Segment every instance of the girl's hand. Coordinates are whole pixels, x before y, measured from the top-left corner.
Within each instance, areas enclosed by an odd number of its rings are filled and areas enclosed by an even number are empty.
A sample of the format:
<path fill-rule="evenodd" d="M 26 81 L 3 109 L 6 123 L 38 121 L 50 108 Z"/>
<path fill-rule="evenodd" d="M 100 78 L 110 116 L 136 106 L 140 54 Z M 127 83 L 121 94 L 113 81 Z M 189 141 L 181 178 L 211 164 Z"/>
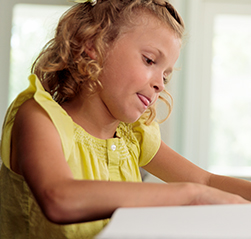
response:
<path fill-rule="evenodd" d="M 196 189 L 194 190 L 198 190 L 194 199 L 194 200 L 191 201 L 191 205 L 196 205 L 215 204 L 244 204 L 251 203 L 251 202 L 246 200 L 240 196 L 238 195 L 233 194 L 214 188 L 198 184 L 195 184 Z"/>

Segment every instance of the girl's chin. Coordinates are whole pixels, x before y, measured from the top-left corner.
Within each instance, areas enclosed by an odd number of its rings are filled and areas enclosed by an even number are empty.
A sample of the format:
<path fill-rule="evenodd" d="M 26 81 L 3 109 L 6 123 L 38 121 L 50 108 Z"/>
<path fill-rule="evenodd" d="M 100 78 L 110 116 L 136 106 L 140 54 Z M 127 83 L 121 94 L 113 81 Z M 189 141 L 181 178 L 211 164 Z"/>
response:
<path fill-rule="evenodd" d="M 139 120 L 141 116 L 145 113 L 145 110 L 141 112 L 140 111 L 134 112 L 134 114 L 132 114 L 133 112 L 130 112 L 131 114 L 128 114 L 121 116 L 121 118 L 117 120 L 121 121 L 119 122 L 129 123 L 133 123 Z"/>
<path fill-rule="evenodd" d="M 123 121 L 122 119 L 122 121 L 125 123 L 129 123 L 127 124 L 134 123 L 139 120 L 142 115 L 137 116 L 139 117 L 134 117 L 129 119 L 127 118 L 128 119 Z"/>

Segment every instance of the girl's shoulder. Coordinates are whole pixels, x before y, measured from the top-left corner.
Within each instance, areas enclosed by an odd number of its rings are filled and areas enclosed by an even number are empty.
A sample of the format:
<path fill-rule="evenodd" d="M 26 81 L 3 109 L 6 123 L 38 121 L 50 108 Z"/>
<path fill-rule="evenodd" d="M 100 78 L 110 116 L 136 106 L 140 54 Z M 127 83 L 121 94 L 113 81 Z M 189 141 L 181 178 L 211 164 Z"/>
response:
<path fill-rule="evenodd" d="M 19 108 L 17 112 L 17 116 L 20 115 L 20 116 L 24 114 L 27 114 L 28 117 L 30 113 L 34 113 L 33 112 L 41 109 L 41 106 L 36 102 L 34 98 L 29 98 L 31 99 L 28 99 L 24 102 L 22 104 Z"/>
<path fill-rule="evenodd" d="M 45 118 L 49 119 L 48 115 L 44 109 L 33 99 L 35 98 L 31 98 L 31 99 L 26 100 L 19 108 L 16 114 L 15 120 L 14 123 L 15 124 L 19 123 L 26 124 L 34 123 L 39 124 L 39 122 L 41 122 L 43 118 Z"/>
<path fill-rule="evenodd" d="M 11 169 L 17 173 L 22 175 L 23 170 L 24 170 L 22 166 L 26 160 L 25 158 L 34 151 L 36 151 L 36 154 L 34 154 L 33 158 L 38 158 L 38 155 L 43 155 L 44 151 L 41 143 L 46 137 L 46 142 L 47 146 L 60 144 L 60 139 L 57 134 L 55 127 L 47 114 L 37 102 L 33 99 L 28 99 L 20 106 L 16 114 L 13 125 L 11 135 L 11 148 L 10 163 Z"/>

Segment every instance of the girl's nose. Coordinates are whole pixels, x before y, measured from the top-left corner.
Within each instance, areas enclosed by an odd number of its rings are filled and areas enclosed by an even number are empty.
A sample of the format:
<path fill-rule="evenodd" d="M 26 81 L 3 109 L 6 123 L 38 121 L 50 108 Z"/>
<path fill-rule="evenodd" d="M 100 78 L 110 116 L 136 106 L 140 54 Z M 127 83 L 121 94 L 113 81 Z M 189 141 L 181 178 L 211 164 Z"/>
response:
<path fill-rule="evenodd" d="M 163 79 L 162 77 L 160 82 L 160 80 L 156 80 L 153 84 L 153 88 L 155 89 L 156 93 L 159 93 L 163 91 L 165 87 L 163 80 Z"/>

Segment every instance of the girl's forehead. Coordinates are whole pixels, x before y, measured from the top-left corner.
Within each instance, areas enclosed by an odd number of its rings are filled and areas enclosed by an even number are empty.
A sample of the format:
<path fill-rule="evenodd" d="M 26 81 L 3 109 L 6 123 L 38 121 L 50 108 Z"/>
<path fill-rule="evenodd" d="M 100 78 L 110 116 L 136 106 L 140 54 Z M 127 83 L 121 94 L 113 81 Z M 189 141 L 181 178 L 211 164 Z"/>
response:
<path fill-rule="evenodd" d="M 147 44 L 156 45 L 161 44 L 161 45 L 165 44 L 165 40 L 170 36 L 175 38 L 181 40 L 177 35 L 170 25 L 165 23 L 155 16 L 153 14 L 140 11 L 140 14 L 135 14 L 131 21 L 126 23 L 125 25 L 121 27 L 120 32 L 115 41 L 110 44 L 111 49 L 119 43 L 119 42 L 124 41 L 124 43 L 132 40 L 139 43 L 143 45 Z"/>
<path fill-rule="evenodd" d="M 158 18 L 152 14 L 144 12 L 145 11 L 140 11 L 139 14 L 137 14 L 135 13 L 131 20 L 132 21 L 127 22 L 122 26 L 121 27 L 121 35 L 125 33 L 127 33 L 135 31 L 142 29 L 145 29 L 146 31 L 152 30 L 156 28 L 163 28 L 163 30 L 166 30 L 171 27 L 166 23 L 167 22 L 162 21 Z"/>
<path fill-rule="evenodd" d="M 141 24 L 136 24 L 132 27 L 127 29 L 124 33 L 119 36 L 115 42 L 115 45 L 120 46 L 125 44 L 129 47 L 130 43 L 134 46 L 148 46 L 161 50 L 165 51 L 164 49 L 168 46 L 167 42 L 174 41 L 174 42 L 178 42 L 180 46 L 181 41 L 180 40 L 172 29 L 166 25 L 162 24 L 155 20 L 157 19 L 152 19 L 148 18 L 146 22 L 144 22 Z"/>

